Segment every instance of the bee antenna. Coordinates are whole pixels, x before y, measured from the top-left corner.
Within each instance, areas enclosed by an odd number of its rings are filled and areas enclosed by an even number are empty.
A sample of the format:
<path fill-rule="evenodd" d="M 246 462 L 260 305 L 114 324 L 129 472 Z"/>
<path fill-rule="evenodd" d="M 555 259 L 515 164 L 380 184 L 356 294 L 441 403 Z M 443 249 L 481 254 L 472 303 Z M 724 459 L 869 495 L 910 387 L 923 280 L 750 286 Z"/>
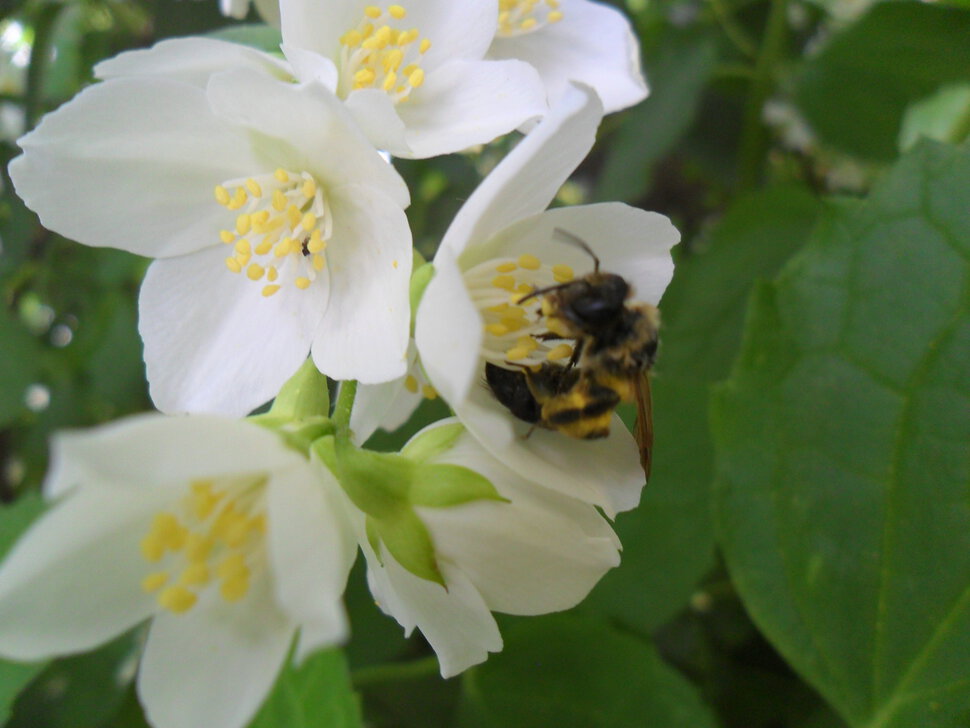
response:
<path fill-rule="evenodd" d="M 561 228 L 555 228 L 553 232 L 553 237 L 560 240 L 574 245 L 580 248 L 590 255 L 594 262 L 594 273 L 598 273 L 600 265 L 600 261 L 588 244 L 584 240 L 572 233 Z"/>

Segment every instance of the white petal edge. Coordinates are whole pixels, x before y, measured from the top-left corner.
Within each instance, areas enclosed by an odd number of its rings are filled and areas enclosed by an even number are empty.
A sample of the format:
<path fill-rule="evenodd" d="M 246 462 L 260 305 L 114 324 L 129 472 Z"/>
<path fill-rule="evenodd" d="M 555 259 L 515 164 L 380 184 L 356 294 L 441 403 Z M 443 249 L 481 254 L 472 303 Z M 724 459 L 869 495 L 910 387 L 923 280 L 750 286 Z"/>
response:
<path fill-rule="evenodd" d="M 294 75 L 302 82 L 316 82 L 335 93 L 337 88 L 338 80 L 338 71 L 332 60 L 311 51 L 285 44 L 281 48 L 288 61 L 292 64 Z"/>
<path fill-rule="evenodd" d="M 536 128 L 515 147 L 483 181 L 460 209 L 443 238 L 439 251 L 449 250 L 457 257 L 468 247 L 483 243 L 504 228 L 521 219 L 541 212 L 548 206 L 561 186 L 586 155 L 594 143 L 596 130 L 602 117 L 602 107 L 596 95 L 590 89 L 574 85 Z"/>
<path fill-rule="evenodd" d="M 151 396 L 157 408 L 165 413 L 203 412 L 242 416 L 275 396 L 285 381 L 303 364 L 310 348 L 311 338 L 327 306 L 328 294 L 325 275 L 318 277 L 306 291 L 291 285 L 285 285 L 273 296 L 263 297 L 261 283 L 249 280 L 244 274 L 232 274 L 225 265 L 226 250 L 221 245 L 186 256 L 156 261 L 148 268 L 139 296 L 139 330 L 144 342 L 144 353 Z"/>

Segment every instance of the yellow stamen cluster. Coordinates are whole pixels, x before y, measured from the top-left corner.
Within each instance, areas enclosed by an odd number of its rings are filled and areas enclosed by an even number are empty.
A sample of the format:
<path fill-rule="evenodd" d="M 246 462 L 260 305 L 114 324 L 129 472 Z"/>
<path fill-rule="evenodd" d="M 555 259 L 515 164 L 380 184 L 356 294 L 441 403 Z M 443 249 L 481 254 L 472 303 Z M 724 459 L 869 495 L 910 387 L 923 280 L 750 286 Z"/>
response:
<path fill-rule="evenodd" d="M 413 374 L 408 374 L 404 382 L 405 389 L 413 394 L 420 392 L 425 399 L 433 400 L 437 398 L 438 394 L 436 390 L 431 384 L 424 381 L 422 375 L 421 379 Z"/>
<path fill-rule="evenodd" d="M 498 35 L 508 37 L 530 33 L 547 25 L 561 21 L 563 17 L 559 0 L 499 0 Z"/>
<path fill-rule="evenodd" d="M 266 534 L 266 520 L 262 509 L 263 477 L 220 483 L 207 480 L 193 481 L 188 494 L 171 510 L 156 514 L 149 530 L 140 543 L 141 553 L 145 560 L 159 567 L 144 577 L 141 584 L 144 591 L 155 594 L 158 605 L 177 614 L 184 612 L 196 605 L 201 591 L 217 583 L 219 595 L 228 602 L 238 601 L 249 592 L 255 569 L 261 568 Z"/>
<path fill-rule="evenodd" d="M 421 59 L 431 46 L 431 40 L 420 37 L 419 29 L 400 27 L 408 14 L 402 5 L 390 5 L 385 9 L 372 5 L 365 8 L 364 17 L 359 24 L 341 36 L 340 80 L 338 86 L 338 95 L 345 97 L 354 90 L 370 88 L 386 91 L 397 104 L 406 101 L 413 90 L 423 85 L 425 72 L 421 65 Z"/>
<path fill-rule="evenodd" d="M 572 280 L 574 276 L 572 269 L 565 264 L 547 265 L 534 255 L 524 254 L 515 259 L 490 260 L 465 272 L 464 277 L 472 297 L 484 320 L 485 337 L 483 352 L 485 359 L 501 366 L 511 362 L 533 366 L 546 361 L 564 361 L 572 355 L 572 343 L 544 337 L 549 332 L 541 314 L 541 298 L 522 299 L 536 289 L 544 288 Z"/>
<path fill-rule="evenodd" d="M 272 173 L 225 182 L 215 187 L 214 194 L 217 202 L 235 215 L 232 225 L 220 231 L 220 241 L 231 248 L 232 254 L 224 260 L 229 272 L 246 275 L 253 282 L 264 281 L 262 295 L 268 297 L 279 291 L 282 285 L 291 284 L 302 290 L 307 289 L 326 265 L 324 250 L 332 233 L 332 221 L 329 206 L 323 192 L 312 175 L 306 172 L 298 173 L 278 169 Z"/>

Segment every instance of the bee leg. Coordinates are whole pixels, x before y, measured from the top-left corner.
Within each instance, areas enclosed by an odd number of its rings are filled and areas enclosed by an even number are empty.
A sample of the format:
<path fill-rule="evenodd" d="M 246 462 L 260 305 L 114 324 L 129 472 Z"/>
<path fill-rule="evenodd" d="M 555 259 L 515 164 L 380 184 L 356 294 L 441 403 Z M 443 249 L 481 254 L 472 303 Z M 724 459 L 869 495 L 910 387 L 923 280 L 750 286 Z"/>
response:
<path fill-rule="evenodd" d="M 584 346 L 584 340 L 578 340 L 575 345 L 571 356 L 567 364 L 567 369 L 570 369 L 577 365 L 582 353 Z"/>
<path fill-rule="evenodd" d="M 525 434 L 520 435 L 520 439 L 525 440 L 529 439 L 534 431 L 537 429 L 537 425 L 533 424 Z"/>

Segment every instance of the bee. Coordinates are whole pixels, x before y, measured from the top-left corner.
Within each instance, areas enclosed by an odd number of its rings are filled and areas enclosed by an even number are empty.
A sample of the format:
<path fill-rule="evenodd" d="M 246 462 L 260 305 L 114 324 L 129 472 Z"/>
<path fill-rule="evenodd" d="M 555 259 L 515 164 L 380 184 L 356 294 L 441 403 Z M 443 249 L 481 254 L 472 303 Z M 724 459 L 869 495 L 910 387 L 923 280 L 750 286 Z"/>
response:
<path fill-rule="evenodd" d="M 655 360 L 658 345 L 659 311 L 650 304 L 629 301 L 633 292 L 628 282 L 620 275 L 600 271 L 600 261 L 585 241 L 557 227 L 555 236 L 579 247 L 594 260 L 593 272 L 571 281 L 533 291 L 518 301 L 519 305 L 533 298 L 541 298 L 540 309 L 551 338 L 571 339 L 575 342 L 573 353 L 566 365 L 543 363 L 536 372 L 526 367 L 520 373 L 491 364 L 486 364 L 486 381 L 496 398 L 517 417 L 532 424 L 583 439 L 602 437 L 608 435 L 610 416 L 620 401 L 636 401 L 637 417 L 634 433 L 645 475 L 649 479 L 652 459 L 653 430 L 649 372 Z"/>

